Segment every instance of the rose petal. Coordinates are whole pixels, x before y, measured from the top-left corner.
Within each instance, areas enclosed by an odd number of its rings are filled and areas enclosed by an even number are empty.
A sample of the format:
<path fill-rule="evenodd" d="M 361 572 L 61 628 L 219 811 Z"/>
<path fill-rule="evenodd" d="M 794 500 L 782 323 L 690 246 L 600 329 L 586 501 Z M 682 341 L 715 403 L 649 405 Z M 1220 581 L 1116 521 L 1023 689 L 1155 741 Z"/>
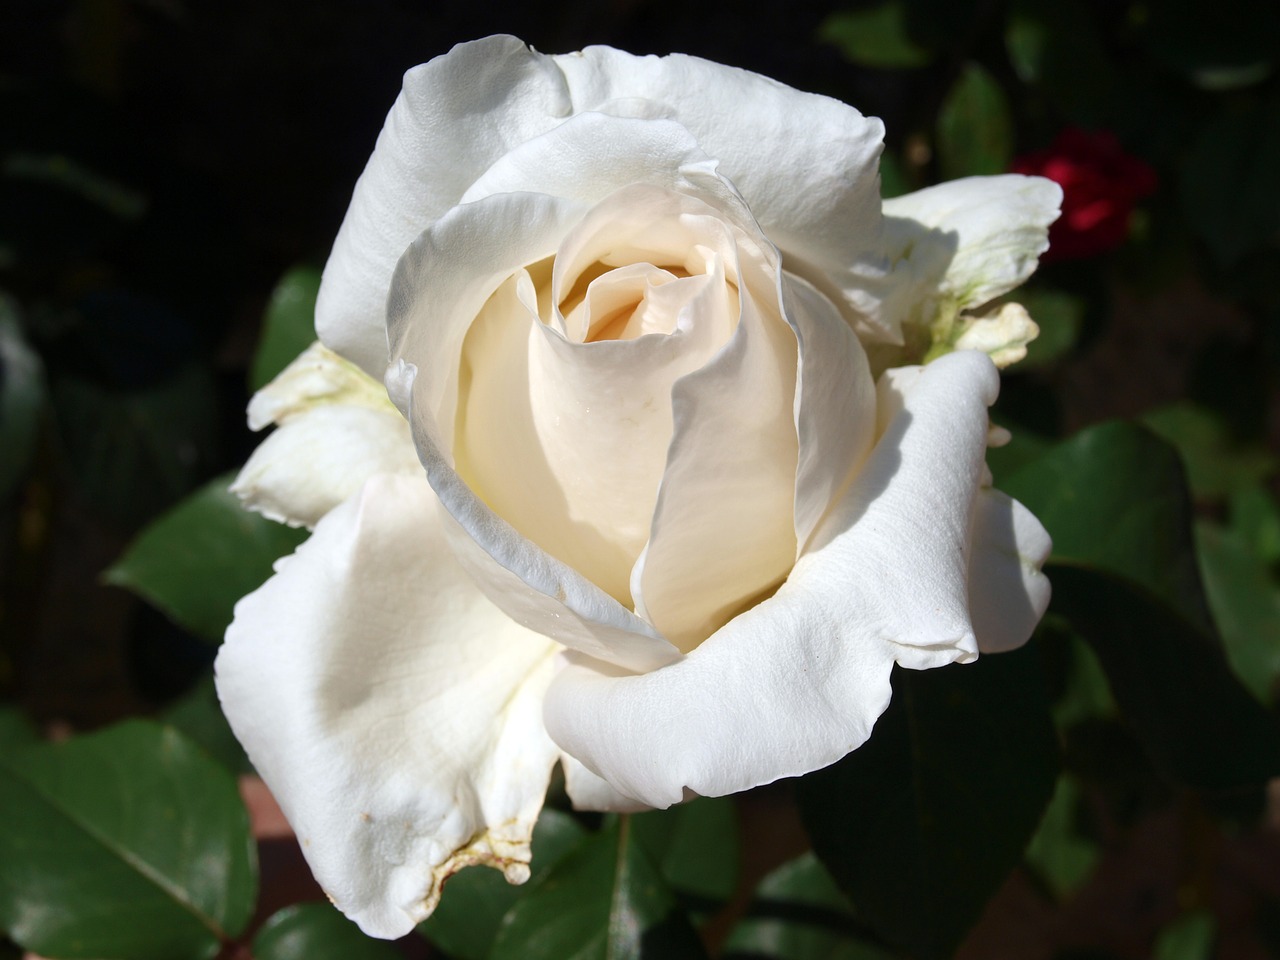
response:
<path fill-rule="evenodd" d="M 1050 583 L 1041 570 L 1052 549 L 1051 539 L 1035 516 L 1019 502 L 996 490 L 985 487 L 978 495 L 974 504 L 972 553 L 969 565 L 969 590 L 970 612 L 981 653 L 996 653 L 1015 649 L 1025 643 L 1047 608 L 1050 598 Z"/>
<path fill-rule="evenodd" d="M 270 382 L 253 395 L 246 411 L 251 430 L 260 430 L 271 424 L 280 424 L 296 414 L 302 413 L 324 404 L 338 404 L 363 407 L 389 413 L 395 409 L 382 382 L 367 375 L 362 370 L 317 342 L 307 348 Z"/>
<path fill-rule="evenodd" d="M 434 489 L 456 523 L 447 527 L 459 558 L 489 597 L 517 621 L 570 647 L 636 669 L 648 669 L 675 658 L 679 653 L 640 618 L 576 570 L 529 541 L 484 503 L 457 474 L 451 460 L 463 338 L 495 289 L 513 273 L 549 256 L 583 212 L 576 203 L 539 194 L 498 194 L 453 209 L 422 234 L 398 265 L 387 310 L 393 363 L 386 380 L 394 400 L 409 419 L 418 451 Z"/>
<path fill-rule="evenodd" d="M 1004 368 L 1024 359 L 1027 353 L 1027 346 L 1039 336 L 1039 328 L 1022 305 L 1014 302 L 1003 302 L 998 307 L 975 315 L 964 315 L 959 318 L 954 345 L 955 350 L 978 350 L 987 354 L 999 368 Z"/>
<path fill-rule="evenodd" d="M 685 167 L 710 171 L 716 165 L 684 126 L 671 120 L 618 117 L 598 112 L 578 113 L 547 132 L 516 147 L 496 161 L 470 187 L 459 202 L 467 203 L 493 194 L 516 192 L 544 193 L 594 204 L 623 187 L 639 183 L 671 184 L 673 173 Z"/>
<path fill-rule="evenodd" d="M 288 419 L 256 448 L 230 488 L 248 508 L 278 522 L 311 528 L 326 514 L 358 490 L 368 478 L 377 473 L 423 476 L 406 420 L 392 406 L 386 413 L 361 406 L 334 405 L 319 406 Z"/>
<path fill-rule="evenodd" d="M 353 494 L 376 472 L 422 476 L 407 422 L 387 397 L 385 387 L 317 342 L 253 397 L 249 407 L 250 427 L 259 430 L 271 423 L 280 425 L 255 450 L 231 487 L 249 509 L 288 525 L 313 527 L 323 515 Z"/>
<path fill-rule="evenodd" d="M 731 265 L 739 290 L 741 317 L 731 340 L 708 364 L 677 381 L 672 392 L 674 428 L 646 546 L 630 578 L 637 611 L 687 653 L 756 596 L 775 587 L 786 575 L 796 556 L 794 497 L 796 480 L 797 440 L 794 416 L 797 368 L 796 335 L 781 318 L 775 283 L 754 291 L 751 284 L 772 279 L 774 266 L 744 255 Z"/>
<path fill-rule="evenodd" d="M 565 81 L 550 59 L 534 52 L 514 37 L 495 36 L 454 47 L 448 54 L 409 70 L 355 191 L 325 268 L 316 309 L 317 332 L 326 344 L 380 378 L 386 365 L 387 341 L 384 323 L 387 292 L 398 258 L 425 227 L 455 205 L 479 175 L 513 147 L 548 130 L 572 112 Z"/>
<path fill-rule="evenodd" d="M 904 320 L 912 304 L 933 299 L 951 300 L 957 309 L 978 306 L 1020 285 L 1031 275 L 1048 244 L 1048 227 L 1058 216 L 1063 192 L 1057 184 L 1043 178 L 1010 174 L 951 181 L 885 201 L 885 246 L 895 263 L 888 310 Z"/>
<path fill-rule="evenodd" d="M 574 111 L 610 109 L 610 105 L 638 98 L 668 106 L 668 115 L 689 130 L 702 150 L 718 161 L 719 170 L 738 188 L 766 235 L 783 251 L 789 269 L 799 271 L 802 264 L 828 276 L 834 288 L 852 296 L 864 286 L 863 274 L 878 275 L 881 268 L 878 160 L 882 149 L 883 124 L 834 99 L 796 90 L 762 75 L 684 55 L 638 57 L 603 45 L 553 58 L 566 77 Z"/>
<path fill-rule="evenodd" d="M 703 366 L 731 334 L 736 321 L 737 298 L 730 296 L 723 259 L 733 253 L 730 232 L 700 200 L 638 184 L 619 192 L 591 210 L 562 245 L 555 272 L 581 243 L 602 256 L 648 256 L 659 263 L 684 262 L 699 250 L 706 264 L 685 263 L 692 275 L 651 289 L 638 313 L 663 316 L 671 334 L 576 343 L 540 321 L 531 280 L 511 280 L 490 298 L 472 325 L 463 349 L 464 393 L 454 449 L 455 468 L 485 503 L 529 540 L 588 577 L 626 607 L 632 604 L 628 577 L 646 540 L 672 433 L 671 389 L 675 380 Z M 634 272 L 625 267 L 600 276 L 589 286 L 585 306 L 596 300 L 608 305 L 612 282 L 630 289 Z M 633 252 L 631 243 L 654 241 L 654 225 L 676 232 L 668 248 Z"/>
<path fill-rule="evenodd" d="M 759 75 L 688 56 L 638 57 L 602 46 L 555 58 L 538 54 L 513 37 L 491 37 L 455 47 L 450 53 L 409 71 L 355 192 L 326 267 L 317 307 L 317 329 L 325 343 L 376 375 L 381 373 L 386 345 L 382 322 L 386 291 L 397 260 L 414 237 L 461 199 L 482 173 L 521 144 L 540 136 L 575 114 L 597 112 L 626 117 L 669 118 L 689 129 L 704 152 L 723 161 L 723 172 L 741 189 L 767 232 L 794 260 L 829 274 L 835 286 L 857 300 L 864 272 L 881 272 L 879 188 L 877 170 L 883 124 L 833 99 L 798 91 Z"/>
<path fill-rule="evenodd" d="M 561 760 L 565 778 L 565 789 L 575 809 L 591 811 L 637 812 L 649 809 L 646 805 L 622 794 L 571 756 L 562 753 Z"/>
<path fill-rule="evenodd" d="M 233 729 L 294 827 L 314 874 L 338 907 L 372 936 L 404 936 L 433 909 L 445 877 L 464 865 L 487 862 L 518 883 L 528 876 L 529 841 L 557 753 L 538 720 L 540 702 L 554 662 L 555 644 L 512 623 L 475 589 L 453 559 L 441 531 L 436 500 L 424 480 L 380 475 L 319 523 L 314 534 L 263 587 L 240 602 L 216 664 L 219 696 Z"/>
<path fill-rule="evenodd" d="M 798 437 L 798 462 L 795 486 L 795 533 L 798 546 L 803 551 L 813 531 L 851 480 L 869 452 L 875 438 L 875 385 L 862 344 L 826 297 L 800 278 L 785 276 L 781 288 L 787 315 L 799 343 L 799 371 L 795 417 Z"/>
<path fill-rule="evenodd" d="M 970 351 L 945 356 L 924 369 L 887 380 L 882 390 L 896 406 L 862 472 L 818 530 L 814 543 L 775 595 L 731 621 L 680 661 L 642 676 L 624 676 L 579 657 L 557 675 L 547 694 L 543 718 L 555 742 L 622 793 L 654 807 L 667 807 L 693 793 L 715 797 L 829 765 L 864 742 L 889 699 L 891 665 L 922 667 L 972 659 L 977 651 L 967 612 L 967 545 L 971 511 L 981 477 L 989 406 L 999 382 L 988 358 Z"/>

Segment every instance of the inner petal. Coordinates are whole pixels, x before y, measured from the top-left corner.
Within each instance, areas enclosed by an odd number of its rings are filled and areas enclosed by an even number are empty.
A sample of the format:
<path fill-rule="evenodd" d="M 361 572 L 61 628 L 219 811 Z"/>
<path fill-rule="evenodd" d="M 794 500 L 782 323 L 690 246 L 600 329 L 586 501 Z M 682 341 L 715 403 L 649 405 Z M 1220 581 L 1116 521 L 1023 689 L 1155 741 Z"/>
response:
<path fill-rule="evenodd" d="M 547 320 L 560 327 L 571 341 L 582 342 L 613 339 L 629 339 L 649 333 L 672 333 L 682 306 L 698 288 L 678 281 L 718 275 L 734 289 L 738 282 L 734 231 L 705 203 L 692 197 L 652 187 L 640 186 L 624 190 L 592 210 L 560 245 L 552 272 L 552 299 L 558 315 Z M 729 314 L 731 328 L 722 332 L 726 341 L 736 323 L 736 309 Z"/>
<path fill-rule="evenodd" d="M 591 210 L 565 238 L 551 263 L 542 260 L 510 278 L 494 293 L 474 321 L 463 344 L 454 450 L 456 471 L 491 509 L 550 555 L 575 568 L 626 606 L 633 608 L 632 571 L 648 540 L 674 430 L 673 389 L 679 379 L 706 367 L 734 336 L 740 313 L 738 234 L 698 198 L 642 185 L 621 191 Z"/>
<path fill-rule="evenodd" d="M 632 573 L 632 590 L 638 612 L 683 652 L 689 652 L 740 611 L 772 592 L 789 572 L 795 560 L 794 493 L 798 459 L 798 440 L 793 413 L 797 379 L 797 338 L 781 317 L 776 291 L 770 299 L 758 299 L 745 287 L 739 324 L 731 340 L 710 362 L 675 385 L 673 393 L 673 437 L 646 548 Z M 746 265 L 752 272 L 767 273 L 769 264 Z"/>
<path fill-rule="evenodd" d="M 673 310 L 673 333 L 575 343 L 539 320 L 536 294 L 526 273 L 510 279 L 493 295 L 469 332 L 463 349 L 459 412 L 454 450 L 456 470 L 483 501 L 527 538 L 582 573 L 627 606 L 632 606 L 629 573 L 646 542 L 672 433 L 672 384 L 680 377 L 705 365 L 723 344 L 722 332 L 732 330 L 737 298 L 724 283 L 722 271 L 707 277 L 674 278 L 651 289 L 658 294 L 687 284 L 679 310 Z"/>
<path fill-rule="evenodd" d="M 612 269 L 600 263 L 603 272 L 590 281 L 581 297 L 572 296 L 561 306 L 566 329 L 581 336 L 581 342 L 632 339 L 648 334 L 670 334 L 675 330 L 679 307 L 694 297 L 701 286 L 705 285 L 707 277 L 690 277 L 683 268 L 663 269 L 647 263 L 635 263 Z M 591 269 L 584 277 L 596 272 Z"/>

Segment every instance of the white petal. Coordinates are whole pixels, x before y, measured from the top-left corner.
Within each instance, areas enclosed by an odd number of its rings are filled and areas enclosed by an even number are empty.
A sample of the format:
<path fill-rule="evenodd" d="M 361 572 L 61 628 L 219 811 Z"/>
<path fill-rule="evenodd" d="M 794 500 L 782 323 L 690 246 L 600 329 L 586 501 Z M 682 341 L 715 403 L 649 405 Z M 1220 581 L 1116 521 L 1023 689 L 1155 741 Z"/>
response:
<path fill-rule="evenodd" d="M 433 487 L 456 522 L 450 529 L 458 556 L 492 600 L 519 622 L 569 646 L 635 669 L 649 669 L 678 655 L 677 651 L 642 620 L 582 574 L 529 541 L 484 503 L 458 475 L 451 460 L 463 338 L 495 289 L 513 273 L 552 254 L 572 223 L 584 212 L 574 203 L 542 195 L 498 194 L 453 209 L 422 234 L 398 266 L 387 311 L 395 363 L 386 376 L 389 390 L 409 419 L 418 451 Z"/>
<path fill-rule="evenodd" d="M 1040 330 L 1021 303 L 1005 302 L 995 308 L 976 315 L 962 315 L 956 324 L 954 350 L 978 350 L 990 356 L 995 364 L 1002 369 L 1025 358 L 1028 345 L 1039 336 Z"/>
<path fill-rule="evenodd" d="M 825 296 L 799 278 L 786 276 L 782 286 L 787 315 L 799 341 L 799 381 L 797 389 L 796 420 L 799 447 L 795 494 L 795 534 L 801 551 L 831 505 L 847 486 L 870 451 L 875 438 L 875 386 L 861 342 Z"/>
<path fill-rule="evenodd" d="M 688 56 L 638 57 L 602 46 L 559 57 L 543 57 L 512 37 L 493 37 L 455 47 L 449 54 L 409 71 L 354 196 L 326 267 L 317 308 L 317 328 L 326 344 L 376 374 L 384 362 L 383 306 L 394 264 L 411 239 L 464 196 L 480 175 L 518 146 L 547 132 L 572 115 L 589 111 L 633 118 L 668 118 L 682 124 L 744 194 L 767 232 L 797 262 L 827 273 L 835 286 L 857 300 L 865 272 L 881 269 L 878 163 L 883 124 L 831 98 L 799 92 L 765 77 Z M 515 158 L 493 176 L 526 191 L 512 177 L 536 169 Z M 581 170 L 586 181 L 609 167 L 592 154 Z M 634 150 L 624 163 L 628 170 L 645 157 Z"/>
<path fill-rule="evenodd" d="M 784 252 L 789 270 L 803 263 L 827 274 L 838 289 L 855 290 L 861 273 L 879 259 L 880 203 L 878 170 L 883 124 L 832 98 L 796 90 L 767 77 L 685 55 L 639 57 L 608 47 L 598 46 L 553 58 L 566 77 L 574 111 L 612 109 L 610 105 L 636 98 L 667 106 L 669 116 L 688 129 L 700 147 L 718 161 L 719 169 L 738 188 L 767 236 Z"/>
<path fill-rule="evenodd" d="M 667 807 L 692 792 L 716 797 L 831 764 L 864 742 L 890 696 L 889 676 L 894 662 L 917 668 L 973 659 L 977 651 L 967 612 L 970 511 L 981 480 L 988 405 L 994 400 L 999 378 L 987 357 L 968 352 L 951 354 L 918 371 L 908 371 L 882 387 L 895 409 L 865 467 L 777 593 L 730 622 L 680 661 L 642 676 L 624 676 L 579 657 L 556 676 L 548 693 L 543 717 L 555 742 L 622 793 L 655 807 Z"/>
<path fill-rule="evenodd" d="M 254 394 L 248 406 L 248 424 L 252 430 L 260 430 L 269 425 L 282 423 L 292 416 L 323 404 L 358 406 L 384 411 L 394 410 L 382 381 L 369 376 L 356 366 L 317 342 L 307 348 L 270 382 Z"/>
<path fill-rule="evenodd" d="M 572 111 L 563 78 L 552 62 L 513 37 L 496 36 L 455 47 L 450 53 L 410 70 L 356 189 L 324 272 L 316 312 L 318 334 L 328 346 L 380 377 L 388 360 L 384 321 L 387 293 L 397 260 L 423 229 L 457 203 L 476 178 L 513 147 L 552 128 Z"/>
<path fill-rule="evenodd" d="M 316 342 L 252 398 L 248 412 L 250 426 L 257 431 L 272 423 L 279 425 L 255 450 L 231 487 L 248 508 L 290 525 L 313 527 L 323 515 L 356 492 L 375 472 L 422 476 L 407 422 L 388 398 L 384 385 Z"/>
<path fill-rule="evenodd" d="M 575 808 L 579 810 L 621 812 L 637 812 L 649 809 L 646 805 L 622 794 L 571 756 L 562 753 L 561 758 L 565 779 L 565 788 Z"/>
<path fill-rule="evenodd" d="M 948 182 L 885 201 L 885 246 L 894 264 L 892 303 L 903 319 L 910 303 L 932 298 L 951 302 L 957 309 L 978 306 L 1020 285 L 1030 276 L 1048 245 L 1048 226 L 1058 217 L 1062 196 L 1061 187 L 1045 178 L 1009 175 L 967 178 Z"/>
<path fill-rule="evenodd" d="M 1035 516 L 1019 502 L 996 490 L 982 489 L 974 503 L 972 555 L 969 566 L 969 592 L 970 610 L 979 648 L 983 654 L 1002 652 L 1020 647 L 1027 640 L 1047 608 L 1050 598 L 1050 583 L 1041 570 L 1052 549 L 1051 539 Z"/>
<path fill-rule="evenodd" d="M 469 202 L 498 193 L 522 192 L 543 193 L 593 204 L 627 185 L 642 183 L 668 185 L 682 168 L 708 172 L 716 166 L 686 128 L 676 122 L 664 119 L 648 120 L 612 116 L 604 113 L 588 112 L 577 115 L 501 157 L 470 186 L 460 202 Z"/>
<path fill-rule="evenodd" d="M 776 283 L 768 283 L 761 292 L 750 289 L 759 276 L 773 281 L 772 267 L 744 256 L 733 272 L 739 275 L 741 317 L 732 339 L 709 364 L 677 381 L 672 392 L 674 428 L 648 542 L 632 576 L 632 592 L 639 612 L 686 653 L 758 595 L 774 588 L 786 575 L 796 556 L 794 497 L 798 453 L 794 415 L 797 368 L 796 335 L 781 318 Z"/>
<path fill-rule="evenodd" d="M 332 404 L 317 406 L 290 417 L 256 448 L 230 488 L 248 508 L 290 526 L 314 527 L 324 515 L 355 493 L 375 473 L 424 476 L 405 418 L 391 405 L 384 411 L 361 406 Z"/>
<path fill-rule="evenodd" d="M 378 475 L 354 498 L 324 517 L 311 537 L 262 588 L 241 601 L 216 664 L 219 695 L 233 729 L 292 824 L 314 873 L 335 904 L 372 936 L 404 936 L 435 907 L 444 878 L 462 866 L 486 862 L 517 883 L 528 877 L 529 840 L 557 754 L 539 720 L 539 705 L 555 659 L 555 644 L 510 622 L 475 589 L 453 559 L 441 533 L 436 500 L 424 480 Z"/>
<path fill-rule="evenodd" d="M 452 451 L 463 341 L 492 294 L 514 274 L 554 254 L 561 241 L 588 208 L 580 202 L 540 194 L 510 193 L 494 195 L 450 210 L 415 239 L 397 265 L 386 304 L 386 322 L 390 345 L 389 372 L 402 361 L 416 366 L 416 402 L 420 405 L 423 424 L 445 451 Z M 408 414 L 392 389 L 393 400 Z"/>

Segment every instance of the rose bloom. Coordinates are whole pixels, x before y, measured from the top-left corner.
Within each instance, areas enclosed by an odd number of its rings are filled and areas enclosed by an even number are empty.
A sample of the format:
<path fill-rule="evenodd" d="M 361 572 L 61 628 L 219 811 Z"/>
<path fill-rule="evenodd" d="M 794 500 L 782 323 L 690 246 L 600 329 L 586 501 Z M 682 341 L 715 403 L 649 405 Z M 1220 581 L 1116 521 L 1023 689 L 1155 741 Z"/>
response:
<path fill-rule="evenodd" d="M 1067 128 L 1060 133 L 1048 148 L 1016 158 L 1011 168 L 1018 173 L 1040 175 L 1058 183 L 1063 189 L 1062 216 L 1050 227 L 1051 246 L 1046 259 L 1062 260 L 1095 256 L 1119 247 L 1128 236 L 1133 211 L 1138 201 L 1156 192 L 1157 182 L 1154 170 L 1144 162 L 1124 152 L 1114 135 L 1106 131 L 1089 132 L 1076 128 Z"/>
<path fill-rule="evenodd" d="M 892 665 L 922 670 L 1021 645 L 1047 606 L 1047 534 L 1025 508 L 991 488 L 984 462 L 1000 363 L 1018 358 L 1036 329 L 1018 305 L 984 306 L 1032 273 L 1061 196 L 1054 183 L 1015 175 L 957 181 L 882 203 L 877 170 L 883 126 L 841 103 L 690 56 L 637 57 L 606 47 L 547 57 L 506 36 L 466 44 L 408 73 L 352 200 L 325 270 L 315 316 L 320 340 L 251 401 L 251 426 L 275 425 L 233 487 L 251 509 L 315 532 L 263 587 L 240 602 L 217 663 L 218 687 L 229 721 L 292 824 L 316 876 L 339 908 L 373 936 L 402 936 L 434 909 L 446 876 L 471 863 L 498 867 L 513 883 L 527 879 L 531 831 L 557 762 L 576 806 L 597 811 L 665 807 L 695 795 L 719 796 L 827 766 L 863 743 L 889 701 Z"/>

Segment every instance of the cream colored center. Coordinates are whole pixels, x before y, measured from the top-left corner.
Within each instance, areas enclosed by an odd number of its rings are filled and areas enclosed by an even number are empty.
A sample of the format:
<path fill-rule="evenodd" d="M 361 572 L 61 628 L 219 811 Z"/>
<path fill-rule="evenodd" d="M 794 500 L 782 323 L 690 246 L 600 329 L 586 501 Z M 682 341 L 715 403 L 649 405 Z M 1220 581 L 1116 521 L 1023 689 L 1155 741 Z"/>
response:
<path fill-rule="evenodd" d="M 648 541 L 673 432 L 672 388 L 678 379 L 703 368 L 733 338 L 740 319 L 740 258 L 734 232 L 703 203 L 678 194 L 646 188 L 593 208 L 553 256 L 518 272 L 496 290 L 471 326 L 463 346 L 454 452 L 455 468 L 472 489 L 519 533 L 587 577 L 626 606 L 635 609 L 631 577 Z"/>

